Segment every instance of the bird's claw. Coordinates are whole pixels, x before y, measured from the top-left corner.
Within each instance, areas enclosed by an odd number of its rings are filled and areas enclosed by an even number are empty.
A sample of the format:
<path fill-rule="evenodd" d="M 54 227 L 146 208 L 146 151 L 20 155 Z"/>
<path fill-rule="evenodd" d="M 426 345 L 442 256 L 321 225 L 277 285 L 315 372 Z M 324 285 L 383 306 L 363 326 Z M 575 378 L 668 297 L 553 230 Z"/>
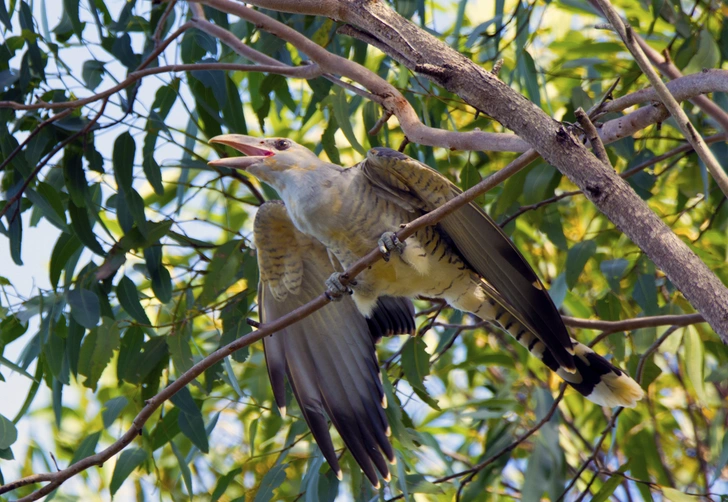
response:
<path fill-rule="evenodd" d="M 342 272 L 334 272 L 325 282 L 328 289 L 325 293 L 327 297 L 330 301 L 340 301 L 343 297 L 344 294 L 353 295 L 353 290 L 347 285 L 344 285 L 341 280 Z M 348 281 L 349 285 L 356 285 L 356 281 Z"/>
<path fill-rule="evenodd" d="M 406 244 L 400 241 L 395 232 L 385 232 L 381 237 L 378 242 L 379 249 L 385 261 L 389 261 L 391 252 L 396 250 L 400 254 L 404 251 Z"/>

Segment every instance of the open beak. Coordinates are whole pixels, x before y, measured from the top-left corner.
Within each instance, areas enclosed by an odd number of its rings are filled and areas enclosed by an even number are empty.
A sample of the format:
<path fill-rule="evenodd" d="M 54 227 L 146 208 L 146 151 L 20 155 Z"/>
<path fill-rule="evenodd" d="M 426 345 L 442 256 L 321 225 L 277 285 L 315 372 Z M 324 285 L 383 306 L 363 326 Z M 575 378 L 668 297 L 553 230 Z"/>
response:
<path fill-rule="evenodd" d="M 226 134 L 217 136 L 209 140 L 210 143 L 217 143 L 229 146 L 243 153 L 247 157 L 234 157 L 218 159 L 208 162 L 209 165 L 245 170 L 252 165 L 274 155 L 274 152 L 264 147 L 265 143 L 259 138 L 237 134 Z"/>

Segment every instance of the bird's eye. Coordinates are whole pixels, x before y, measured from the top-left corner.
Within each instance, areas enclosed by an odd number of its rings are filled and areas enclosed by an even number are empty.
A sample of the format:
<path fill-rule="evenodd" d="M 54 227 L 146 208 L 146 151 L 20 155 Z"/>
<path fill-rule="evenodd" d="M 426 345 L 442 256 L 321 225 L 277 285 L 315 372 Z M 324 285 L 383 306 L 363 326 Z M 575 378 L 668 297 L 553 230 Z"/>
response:
<path fill-rule="evenodd" d="M 286 150 L 291 146 L 291 142 L 285 139 L 279 139 L 275 141 L 274 145 L 276 149 L 280 151 L 285 150 Z"/>

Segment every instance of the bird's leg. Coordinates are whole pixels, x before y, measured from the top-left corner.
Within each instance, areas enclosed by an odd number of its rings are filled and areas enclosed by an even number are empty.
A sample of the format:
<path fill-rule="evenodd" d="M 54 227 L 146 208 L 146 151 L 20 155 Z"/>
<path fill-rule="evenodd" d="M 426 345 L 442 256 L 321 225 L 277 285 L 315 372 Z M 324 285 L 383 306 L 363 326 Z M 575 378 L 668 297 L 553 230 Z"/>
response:
<path fill-rule="evenodd" d="M 385 261 L 389 261 L 391 252 L 395 250 L 401 255 L 407 245 L 399 240 L 395 232 L 385 232 L 378 241 L 379 249 Z"/>
<path fill-rule="evenodd" d="M 341 279 L 344 274 L 341 272 L 334 272 L 325 282 L 327 289 L 326 294 L 330 301 L 340 301 L 343 297 L 344 294 L 352 295 L 353 291 L 350 286 L 356 286 L 356 281 L 347 281 L 347 285 L 343 284 Z"/>

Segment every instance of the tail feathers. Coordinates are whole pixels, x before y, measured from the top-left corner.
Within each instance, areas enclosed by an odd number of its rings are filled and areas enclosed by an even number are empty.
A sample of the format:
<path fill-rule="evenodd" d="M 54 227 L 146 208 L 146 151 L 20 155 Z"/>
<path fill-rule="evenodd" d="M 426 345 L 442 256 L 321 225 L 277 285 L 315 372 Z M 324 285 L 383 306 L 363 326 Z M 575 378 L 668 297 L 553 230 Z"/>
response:
<path fill-rule="evenodd" d="M 644 396 L 644 392 L 637 382 L 624 372 L 588 347 L 572 339 L 574 353 L 575 371 L 561 367 L 552 354 L 536 336 L 506 312 L 499 313 L 498 320 L 502 327 L 532 354 L 538 358 L 571 386 L 591 401 L 601 406 L 614 407 L 620 406 L 632 408 Z"/>

